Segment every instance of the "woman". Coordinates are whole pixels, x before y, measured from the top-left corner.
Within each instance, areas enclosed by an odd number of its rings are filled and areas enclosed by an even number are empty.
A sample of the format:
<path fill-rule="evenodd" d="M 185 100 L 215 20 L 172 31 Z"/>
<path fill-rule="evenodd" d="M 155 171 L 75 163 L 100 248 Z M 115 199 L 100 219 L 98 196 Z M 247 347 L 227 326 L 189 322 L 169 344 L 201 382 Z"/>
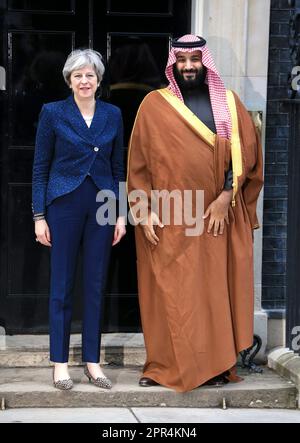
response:
<path fill-rule="evenodd" d="M 94 98 L 104 73 L 104 67 L 99 53 L 90 49 L 73 51 L 68 57 L 63 70 L 64 79 L 73 92 L 68 99 L 44 105 L 41 112 L 37 132 L 33 172 L 33 217 L 35 224 L 36 241 L 51 248 L 51 273 L 49 309 L 50 319 L 50 360 L 54 362 L 53 381 L 55 387 L 63 390 L 72 388 L 73 384 L 68 372 L 68 362 L 71 319 L 71 295 L 79 246 L 82 241 L 83 249 L 83 270 L 84 300 L 82 342 L 82 358 L 86 365 L 83 373 L 98 387 L 111 388 L 111 382 L 103 373 L 99 365 L 100 353 L 100 330 L 101 302 L 109 260 L 111 245 L 116 245 L 125 234 L 125 219 L 119 216 L 114 224 L 97 223 L 96 214 L 101 204 L 95 201 L 99 190 L 115 193 L 116 199 L 109 202 L 114 204 L 118 198 L 119 182 L 124 180 L 123 151 L 123 129 L 121 113 L 119 108 Z"/>

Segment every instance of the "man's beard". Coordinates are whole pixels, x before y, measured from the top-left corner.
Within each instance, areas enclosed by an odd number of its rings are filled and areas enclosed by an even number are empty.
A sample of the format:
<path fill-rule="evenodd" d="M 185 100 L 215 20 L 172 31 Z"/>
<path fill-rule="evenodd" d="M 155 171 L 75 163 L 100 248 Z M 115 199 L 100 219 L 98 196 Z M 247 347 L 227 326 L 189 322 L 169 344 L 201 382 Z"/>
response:
<path fill-rule="evenodd" d="M 178 71 L 178 70 L 175 64 L 173 67 L 173 71 L 176 82 L 180 89 L 185 91 L 190 90 L 194 90 L 200 87 L 204 84 L 206 78 L 207 72 L 206 66 L 202 66 L 198 71 L 194 69 L 188 70 L 190 71 L 186 70 L 183 72 L 191 72 L 196 73 L 196 75 L 194 79 L 185 79 L 182 72 Z"/>

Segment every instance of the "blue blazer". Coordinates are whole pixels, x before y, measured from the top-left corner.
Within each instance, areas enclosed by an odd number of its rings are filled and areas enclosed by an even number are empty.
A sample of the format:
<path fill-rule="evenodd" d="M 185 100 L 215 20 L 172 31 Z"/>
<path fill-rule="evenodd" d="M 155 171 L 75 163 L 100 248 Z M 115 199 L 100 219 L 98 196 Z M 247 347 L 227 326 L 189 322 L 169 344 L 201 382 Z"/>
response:
<path fill-rule="evenodd" d="M 32 197 L 32 209 L 34 214 L 45 213 L 46 207 L 56 198 L 72 191 L 82 183 L 89 173 L 99 188 L 114 191 L 117 199 L 119 198 L 118 187 L 120 181 L 124 181 L 123 138 L 123 126 L 120 108 L 96 99 L 96 109 L 90 128 L 86 124 L 74 99 L 71 95 L 65 100 L 45 104 L 41 110 L 36 137 L 36 143 L 33 170 Z"/>

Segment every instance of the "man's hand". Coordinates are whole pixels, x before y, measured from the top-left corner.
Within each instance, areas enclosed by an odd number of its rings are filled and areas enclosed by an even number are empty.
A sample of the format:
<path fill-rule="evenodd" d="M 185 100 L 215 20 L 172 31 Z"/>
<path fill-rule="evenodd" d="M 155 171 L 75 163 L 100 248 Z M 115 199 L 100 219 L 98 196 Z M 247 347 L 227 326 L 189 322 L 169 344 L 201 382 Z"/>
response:
<path fill-rule="evenodd" d="M 159 239 L 155 233 L 154 228 L 155 224 L 162 228 L 164 227 L 164 226 L 159 219 L 156 213 L 152 212 L 148 215 L 148 216 L 146 221 L 142 222 L 141 225 L 143 229 L 146 239 L 152 244 L 156 246 L 158 244 L 159 240 Z"/>
<path fill-rule="evenodd" d="M 45 219 L 41 220 L 35 221 L 35 229 L 36 241 L 46 246 L 52 247 L 51 246 L 51 240 L 50 231 L 47 223 Z"/>
<path fill-rule="evenodd" d="M 209 233 L 213 230 L 214 237 L 218 235 L 218 234 L 222 235 L 224 231 L 225 223 L 229 224 L 228 211 L 232 197 L 233 191 L 231 190 L 229 191 L 223 190 L 216 200 L 213 201 L 208 207 L 203 217 L 205 220 L 210 214 L 210 219 L 207 232 Z"/>

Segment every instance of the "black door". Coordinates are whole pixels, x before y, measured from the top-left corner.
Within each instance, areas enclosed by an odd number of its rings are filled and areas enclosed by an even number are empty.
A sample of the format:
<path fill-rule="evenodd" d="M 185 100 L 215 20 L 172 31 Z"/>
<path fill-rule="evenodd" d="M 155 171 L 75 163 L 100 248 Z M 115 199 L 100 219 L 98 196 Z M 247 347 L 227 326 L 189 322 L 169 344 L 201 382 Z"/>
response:
<path fill-rule="evenodd" d="M 48 332 L 49 254 L 49 250 L 35 243 L 31 213 L 31 178 L 35 131 L 39 112 L 43 103 L 62 99 L 70 93 L 64 84 L 61 72 L 66 57 L 72 49 L 80 47 L 91 47 L 101 52 L 107 61 L 107 68 L 102 90 L 103 98 L 119 106 L 122 110 L 125 126 L 124 161 L 127 156 L 127 143 L 137 109 L 142 99 L 150 91 L 166 84 L 164 72 L 171 37 L 181 35 L 190 31 L 191 1 L 164 0 L 138 1 L 132 0 L 0 0 L 1 49 L 0 58 L 0 141 L 1 207 L 0 244 L 0 325 L 5 327 L 7 333 Z M 128 232 L 124 242 L 113 249 L 105 299 L 103 331 L 140 331 L 133 229 L 128 225 Z M 80 330 L 81 307 L 80 257 L 74 293 L 73 332 Z"/>

